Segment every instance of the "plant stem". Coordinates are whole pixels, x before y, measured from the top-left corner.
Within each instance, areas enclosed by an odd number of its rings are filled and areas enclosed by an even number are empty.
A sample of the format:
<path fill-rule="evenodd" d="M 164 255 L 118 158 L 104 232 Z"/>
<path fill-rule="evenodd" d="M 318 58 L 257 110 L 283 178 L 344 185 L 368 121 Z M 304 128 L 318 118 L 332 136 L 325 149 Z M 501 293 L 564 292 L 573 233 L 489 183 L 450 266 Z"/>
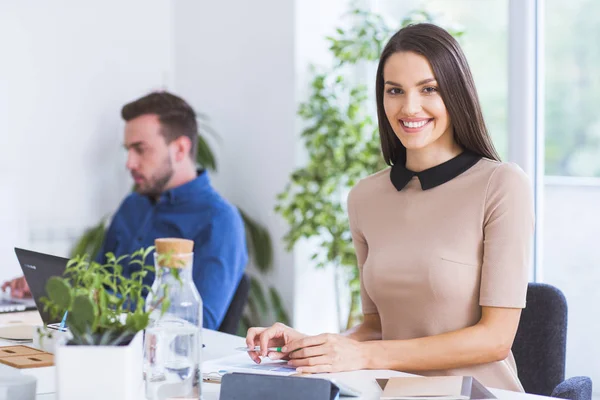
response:
<path fill-rule="evenodd" d="M 350 308 L 348 315 L 346 327 L 346 330 L 348 330 L 354 326 L 355 324 L 356 315 L 357 311 L 356 309 L 358 305 L 357 297 L 355 293 L 351 293 L 351 297 Z"/>
<path fill-rule="evenodd" d="M 165 296 L 164 296 L 159 299 L 159 301 L 146 313 L 150 314 L 151 313 L 158 308 L 165 299 Z"/>

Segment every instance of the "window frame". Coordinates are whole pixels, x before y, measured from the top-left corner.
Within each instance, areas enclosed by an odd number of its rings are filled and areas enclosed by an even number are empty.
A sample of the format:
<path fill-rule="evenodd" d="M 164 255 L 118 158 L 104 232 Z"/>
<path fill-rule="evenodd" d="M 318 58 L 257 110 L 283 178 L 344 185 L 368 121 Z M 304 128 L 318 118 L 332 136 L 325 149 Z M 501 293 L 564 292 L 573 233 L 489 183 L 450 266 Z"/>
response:
<path fill-rule="evenodd" d="M 518 164 L 530 178 L 533 185 L 534 195 L 535 229 L 533 241 L 532 264 L 530 280 L 534 282 L 543 281 L 543 235 L 544 161 L 544 87 L 543 83 L 544 71 L 544 0 L 509 0 L 508 31 L 508 137 L 508 161 Z"/>

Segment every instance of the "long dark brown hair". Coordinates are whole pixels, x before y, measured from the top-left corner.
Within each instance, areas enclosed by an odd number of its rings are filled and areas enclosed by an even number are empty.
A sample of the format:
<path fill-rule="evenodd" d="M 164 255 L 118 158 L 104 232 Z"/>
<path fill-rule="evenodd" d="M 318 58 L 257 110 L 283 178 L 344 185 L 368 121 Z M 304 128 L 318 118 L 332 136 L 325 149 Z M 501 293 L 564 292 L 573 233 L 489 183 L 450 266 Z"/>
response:
<path fill-rule="evenodd" d="M 376 85 L 376 95 L 379 130 L 382 151 L 385 161 L 389 165 L 406 163 L 406 149 L 395 134 L 386 116 L 383 103 L 384 89 L 383 69 L 388 58 L 395 53 L 408 51 L 424 56 L 430 63 L 439 86 L 440 94 L 450 117 L 454 132 L 455 141 L 463 148 L 487 158 L 499 161 L 500 157 L 495 149 L 485 124 L 473 78 L 465 56 L 456 40 L 445 30 L 433 24 L 423 23 L 404 27 L 391 37 L 382 52 L 377 70 Z"/>

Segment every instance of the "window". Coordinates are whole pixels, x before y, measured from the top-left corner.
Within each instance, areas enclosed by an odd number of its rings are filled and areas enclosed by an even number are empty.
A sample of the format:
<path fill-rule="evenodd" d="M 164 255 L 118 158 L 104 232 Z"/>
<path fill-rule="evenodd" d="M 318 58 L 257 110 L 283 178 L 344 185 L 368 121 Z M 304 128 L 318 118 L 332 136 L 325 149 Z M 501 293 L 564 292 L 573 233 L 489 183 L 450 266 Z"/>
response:
<path fill-rule="evenodd" d="M 546 91 L 545 100 L 545 175 L 559 176 L 600 177 L 600 78 L 600 45 L 597 41 L 600 37 L 600 2 L 593 0 L 545 0 L 545 78 Z"/>
<path fill-rule="evenodd" d="M 597 249 L 600 231 L 600 111 L 600 44 L 600 2 L 593 0 L 547 0 L 543 3 L 544 69 L 545 94 L 544 98 L 545 172 L 542 215 L 537 216 L 543 220 L 543 264 L 538 266 L 544 281 L 560 288 L 566 296 L 569 307 L 569 318 L 567 356 L 567 376 L 588 375 L 596 382 L 600 382 L 600 347 L 597 340 L 600 335 L 600 322 L 598 311 L 600 300 L 600 254 Z"/>

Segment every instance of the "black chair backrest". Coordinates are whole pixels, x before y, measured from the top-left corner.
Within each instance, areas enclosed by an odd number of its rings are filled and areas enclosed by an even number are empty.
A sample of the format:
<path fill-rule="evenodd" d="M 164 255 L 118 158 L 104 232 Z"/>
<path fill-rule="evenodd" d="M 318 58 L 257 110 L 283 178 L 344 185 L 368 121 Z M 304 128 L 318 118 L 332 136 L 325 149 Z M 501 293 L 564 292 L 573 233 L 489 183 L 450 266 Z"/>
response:
<path fill-rule="evenodd" d="M 552 393 L 552 397 L 573 400 L 592 400 L 592 382 L 590 378 L 586 376 L 577 376 L 568 379 L 557 386 Z"/>
<path fill-rule="evenodd" d="M 567 315 L 567 302 L 562 292 L 557 288 L 547 284 L 537 283 L 529 283 L 528 287 L 526 308 L 522 312 L 518 329 L 512 349 L 516 362 L 519 378 L 524 388 L 527 393 L 550 396 L 557 385 L 564 381 L 565 373 L 566 349 Z"/>
<path fill-rule="evenodd" d="M 245 307 L 248 299 L 250 287 L 250 278 L 244 273 L 236 290 L 223 320 L 218 330 L 218 331 L 231 334 L 236 334 Z"/>

